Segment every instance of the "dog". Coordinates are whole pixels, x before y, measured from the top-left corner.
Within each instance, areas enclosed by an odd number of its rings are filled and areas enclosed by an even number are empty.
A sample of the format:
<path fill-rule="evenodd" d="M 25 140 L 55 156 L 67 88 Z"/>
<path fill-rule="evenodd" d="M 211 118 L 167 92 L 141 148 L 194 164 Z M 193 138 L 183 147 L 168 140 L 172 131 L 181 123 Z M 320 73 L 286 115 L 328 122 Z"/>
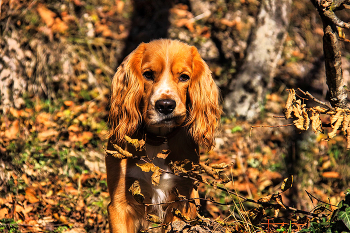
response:
<path fill-rule="evenodd" d="M 119 159 L 107 154 L 106 159 L 107 183 L 111 201 L 108 207 L 110 232 L 134 233 L 149 226 L 146 218 L 146 214 L 154 214 L 160 217 L 165 225 L 177 219 L 172 210 L 176 209 L 180 210 L 182 215 L 192 219 L 197 217 L 196 203 L 199 204 L 198 195 L 193 180 L 171 174 L 169 167 L 170 162 L 187 160 L 195 163 L 199 163 L 199 146 L 209 150 L 214 146 L 214 131 L 220 120 L 219 91 L 211 75 L 211 71 L 199 54 L 197 49 L 177 40 L 160 39 L 146 43 L 142 43 L 130 54 L 122 62 L 113 78 L 111 87 L 110 110 L 109 114 L 110 132 L 107 150 L 115 150 L 116 145 L 131 153 L 134 158 Z M 138 158 L 146 155 L 149 161 L 164 171 L 157 185 L 152 184 L 152 172 L 143 172 L 137 164 L 145 163 Z M 144 198 L 143 204 L 136 200 L 129 189 L 137 180 Z M 125 141 L 125 136 L 145 141 L 145 150 L 139 151 Z M 158 158 L 158 154 L 167 150 L 168 154 L 166 158 Z M 177 195 L 182 195 L 186 200 L 177 201 Z"/>

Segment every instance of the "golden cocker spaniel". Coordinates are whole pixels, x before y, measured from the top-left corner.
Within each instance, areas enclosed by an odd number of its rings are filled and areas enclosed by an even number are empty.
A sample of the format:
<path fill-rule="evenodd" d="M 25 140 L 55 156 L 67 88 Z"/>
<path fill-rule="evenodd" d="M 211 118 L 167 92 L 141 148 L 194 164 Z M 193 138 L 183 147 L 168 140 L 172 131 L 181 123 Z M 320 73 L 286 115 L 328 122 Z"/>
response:
<path fill-rule="evenodd" d="M 172 210 L 176 208 L 185 216 L 194 219 L 197 215 L 196 206 L 198 194 L 191 179 L 176 176 L 171 173 L 168 166 L 169 162 L 181 161 L 186 159 L 195 163 L 199 163 L 199 145 L 209 150 L 214 146 L 214 130 L 219 121 L 221 112 L 218 101 L 219 95 L 218 87 L 212 78 L 211 73 L 207 65 L 200 56 L 196 48 L 176 40 L 161 39 L 141 44 L 128 56 L 124 60 L 117 70 L 112 82 L 109 119 L 111 127 L 108 146 L 108 150 L 115 150 L 114 143 L 130 153 L 135 157 L 124 159 L 119 159 L 109 155 L 106 157 L 107 181 L 111 201 L 108 207 L 110 228 L 111 232 L 133 233 L 147 227 L 146 214 L 156 214 L 162 219 L 163 223 L 169 223 L 175 220 Z M 162 174 L 157 185 L 152 184 L 152 172 L 143 172 L 137 164 L 145 163 L 138 158 L 146 156 L 148 160 L 166 172 Z M 139 152 L 125 141 L 125 136 L 145 141 L 145 150 Z M 138 202 L 129 190 L 132 185 L 137 179 L 144 199 L 143 203 Z M 156 156 L 164 150 L 170 151 L 166 159 Z M 178 194 L 187 197 L 185 201 L 176 201 Z M 195 200 L 195 203 L 186 200 Z"/>

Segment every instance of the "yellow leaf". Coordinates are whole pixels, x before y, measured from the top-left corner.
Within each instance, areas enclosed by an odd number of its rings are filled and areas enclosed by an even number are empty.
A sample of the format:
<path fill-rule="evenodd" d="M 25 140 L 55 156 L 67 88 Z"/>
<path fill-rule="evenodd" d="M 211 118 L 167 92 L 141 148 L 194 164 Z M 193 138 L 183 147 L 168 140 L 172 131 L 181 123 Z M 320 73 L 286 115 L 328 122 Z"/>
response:
<path fill-rule="evenodd" d="M 135 181 L 131 186 L 129 189 L 129 192 L 131 192 L 134 198 L 138 203 L 142 204 L 144 200 L 144 196 L 141 192 L 141 188 L 138 180 L 135 180 Z"/>
<path fill-rule="evenodd" d="M 281 189 L 283 192 L 291 188 L 293 183 L 293 175 L 291 175 L 287 178 L 285 178 L 281 186 Z"/>
<path fill-rule="evenodd" d="M 319 106 L 317 106 L 313 107 L 314 110 L 320 113 L 324 113 L 328 110 L 327 109 Z"/>
<path fill-rule="evenodd" d="M 329 134 L 328 132 L 328 137 L 331 138 L 332 138 L 337 135 L 337 130 L 339 129 L 342 124 L 344 117 L 345 116 L 341 115 L 343 111 L 343 110 L 340 109 L 340 112 L 339 109 L 338 109 L 336 114 L 331 117 L 332 127 L 333 128 L 331 132 Z"/>
<path fill-rule="evenodd" d="M 319 112 L 315 111 L 312 111 L 312 116 L 310 117 L 312 129 L 314 132 L 315 133 L 322 132 L 322 121 L 321 121 Z"/>
<path fill-rule="evenodd" d="M 146 219 L 148 221 L 153 222 L 151 223 L 161 224 L 162 222 L 158 216 L 156 215 L 151 214 L 147 214 Z"/>
<path fill-rule="evenodd" d="M 160 167 L 155 166 L 155 171 L 154 169 L 151 179 L 152 177 L 152 184 L 156 186 L 157 185 L 159 184 L 161 175 L 162 173 L 159 168 Z"/>
<path fill-rule="evenodd" d="M 342 131 L 346 133 L 347 133 L 347 130 L 349 126 L 350 120 L 350 115 L 345 115 L 344 118 L 342 126 Z"/>
<path fill-rule="evenodd" d="M 278 195 L 276 199 L 276 202 L 285 209 L 286 209 L 286 208 L 283 203 L 280 195 Z"/>
<path fill-rule="evenodd" d="M 285 109 L 285 115 L 286 119 L 287 119 L 291 118 L 291 114 L 293 110 L 292 103 L 293 105 L 293 103 L 296 99 L 295 94 L 295 90 L 293 89 L 289 89 L 289 93 L 288 98 L 286 102 Z"/>
<path fill-rule="evenodd" d="M 156 166 L 152 163 L 148 163 L 138 164 L 139 163 L 135 164 L 139 167 L 140 167 L 143 172 L 150 172 L 151 170 L 154 171 Z"/>
<path fill-rule="evenodd" d="M 270 202 L 270 201 L 273 196 L 273 194 L 266 196 L 259 199 L 258 202 L 266 203 Z"/>
<path fill-rule="evenodd" d="M 338 108 L 336 110 L 336 114 L 331 117 L 331 124 L 332 124 L 337 121 L 340 117 L 344 117 L 342 116 L 343 110 L 344 109 Z"/>
<path fill-rule="evenodd" d="M 299 109 L 296 111 L 294 112 L 298 114 L 297 115 L 295 114 L 298 119 L 293 121 L 294 125 L 300 130 L 307 130 L 309 127 L 310 119 L 309 121 L 308 115 L 304 107 L 302 110 L 300 107 L 300 111 L 299 113 Z"/>
<path fill-rule="evenodd" d="M 134 146 L 137 151 L 141 151 L 144 150 L 145 142 L 144 140 L 133 139 L 127 136 L 124 137 L 124 138 L 127 142 L 133 146 Z"/>
<path fill-rule="evenodd" d="M 169 150 L 162 150 L 162 152 L 157 154 L 157 158 L 166 159 L 170 152 Z"/>

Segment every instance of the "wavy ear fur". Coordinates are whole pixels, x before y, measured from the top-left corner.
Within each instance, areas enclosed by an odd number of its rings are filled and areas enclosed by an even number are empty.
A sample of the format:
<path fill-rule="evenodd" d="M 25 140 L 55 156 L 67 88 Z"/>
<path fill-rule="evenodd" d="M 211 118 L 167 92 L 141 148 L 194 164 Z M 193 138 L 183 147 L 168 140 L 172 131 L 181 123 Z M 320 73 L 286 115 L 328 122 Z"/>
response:
<path fill-rule="evenodd" d="M 111 87 L 111 93 L 109 117 L 110 129 L 109 137 L 118 142 L 122 142 L 125 135 L 131 136 L 137 129 L 141 122 L 141 116 L 139 107 L 144 89 L 141 72 L 141 66 L 143 54 L 146 46 L 142 43 L 130 54 L 127 56 L 118 68 L 116 74 L 114 75 Z"/>
<path fill-rule="evenodd" d="M 189 117 L 187 125 L 189 126 L 189 132 L 197 144 L 200 145 L 209 150 L 214 146 L 214 131 L 220 120 L 221 110 L 219 104 L 219 91 L 217 86 L 212 78 L 210 69 L 200 56 L 196 48 L 191 46 L 193 59 L 192 65 L 193 73 L 188 91 L 190 101 L 189 105 Z"/>

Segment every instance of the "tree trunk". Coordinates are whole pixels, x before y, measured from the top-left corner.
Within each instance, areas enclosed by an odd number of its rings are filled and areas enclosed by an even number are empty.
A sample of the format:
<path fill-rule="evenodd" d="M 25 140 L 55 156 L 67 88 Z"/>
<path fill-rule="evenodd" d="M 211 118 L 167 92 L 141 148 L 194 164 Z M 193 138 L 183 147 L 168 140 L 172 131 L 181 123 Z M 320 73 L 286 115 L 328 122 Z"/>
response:
<path fill-rule="evenodd" d="M 291 7 L 291 0 L 262 0 L 256 26 L 252 32 L 251 39 L 246 51 L 246 57 L 239 71 L 229 85 L 227 94 L 224 99 L 224 111 L 230 116 L 241 117 L 250 120 L 256 119 L 261 109 L 267 91 L 271 85 L 277 63 L 281 57 L 284 42 L 287 34 L 287 30 L 289 23 L 289 18 Z"/>

